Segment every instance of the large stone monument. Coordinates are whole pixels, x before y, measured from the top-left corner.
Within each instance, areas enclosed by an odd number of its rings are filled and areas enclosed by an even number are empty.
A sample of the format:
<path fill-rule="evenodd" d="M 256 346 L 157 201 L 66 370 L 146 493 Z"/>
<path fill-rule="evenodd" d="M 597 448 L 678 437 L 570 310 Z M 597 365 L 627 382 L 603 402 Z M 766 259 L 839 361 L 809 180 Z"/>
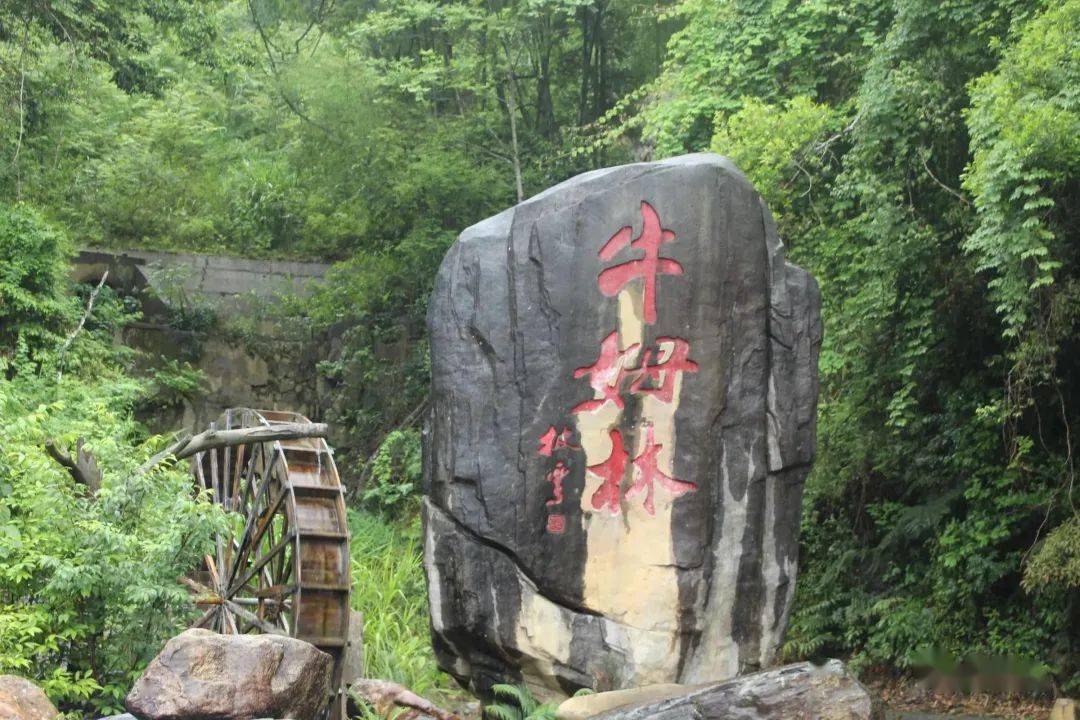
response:
<path fill-rule="evenodd" d="M 543 696 L 565 695 L 582 686 L 603 690 L 667 682 L 696 683 L 723 679 L 770 664 L 784 632 L 794 590 L 801 493 L 814 454 L 818 354 L 821 336 L 818 286 L 805 271 L 786 263 L 775 225 L 761 198 L 737 168 L 719 155 L 704 154 L 588 172 L 462 232 L 442 263 L 430 307 L 433 408 L 426 441 L 425 555 L 435 648 L 442 667 L 483 694 L 493 682 L 525 682 Z"/>

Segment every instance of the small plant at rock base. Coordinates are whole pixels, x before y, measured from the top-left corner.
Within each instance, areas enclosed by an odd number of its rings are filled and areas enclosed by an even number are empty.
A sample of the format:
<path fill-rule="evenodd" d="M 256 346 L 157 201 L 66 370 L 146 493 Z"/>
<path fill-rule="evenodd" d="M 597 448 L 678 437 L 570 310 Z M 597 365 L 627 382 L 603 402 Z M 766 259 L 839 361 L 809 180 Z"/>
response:
<path fill-rule="evenodd" d="M 493 720 L 554 720 L 557 707 L 557 703 L 550 703 L 540 704 L 525 685 L 496 684 L 491 689 L 496 698 L 506 702 L 498 702 L 484 708 L 484 716 Z"/>
<path fill-rule="evenodd" d="M 395 430 L 388 435 L 381 445 L 373 461 L 370 475 L 361 496 L 362 503 L 371 510 L 397 516 L 418 496 L 421 476 L 421 449 L 419 432 L 412 430 Z"/>
<path fill-rule="evenodd" d="M 559 702 L 552 702 L 541 704 L 532 694 L 526 685 L 497 684 L 492 687 L 492 692 L 496 698 L 505 701 L 495 703 L 484 708 L 484 717 L 494 720 L 555 720 Z M 574 697 L 592 694 L 593 690 L 583 688 L 575 693 Z"/>

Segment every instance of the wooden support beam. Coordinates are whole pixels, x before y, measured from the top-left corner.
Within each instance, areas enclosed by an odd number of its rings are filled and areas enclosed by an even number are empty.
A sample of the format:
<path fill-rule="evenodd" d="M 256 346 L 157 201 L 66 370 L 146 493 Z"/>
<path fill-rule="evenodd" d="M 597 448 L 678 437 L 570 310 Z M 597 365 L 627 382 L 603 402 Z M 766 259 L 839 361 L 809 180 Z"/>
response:
<path fill-rule="evenodd" d="M 178 460 L 190 457 L 198 453 L 217 448 L 284 440 L 324 437 L 328 434 L 328 426 L 324 423 L 279 423 L 272 425 L 225 430 L 210 429 L 193 436 L 186 434 L 164 450 L 151 457 L 138 471 L 144 474 L 165 459 L 171 456 Z"/>

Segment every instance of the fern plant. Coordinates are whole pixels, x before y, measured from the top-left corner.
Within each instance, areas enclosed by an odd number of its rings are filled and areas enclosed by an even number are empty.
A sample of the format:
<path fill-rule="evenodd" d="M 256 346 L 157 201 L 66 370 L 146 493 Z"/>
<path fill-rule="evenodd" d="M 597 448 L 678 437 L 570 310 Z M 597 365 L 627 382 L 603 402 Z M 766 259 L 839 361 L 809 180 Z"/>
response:
<path fill-rule="evenodd" d="M 505 701 L 486 706 L 484 710 L 484 716 L 493 720 L 555 720 L 559 703 L 551 702 L 542 704 L 534 697 L 529 689 L 524 685 L 497 684 L 492 687 L 493 694 L 497 699 Z M 583 688 L 576 692 L 574 697 L 590 694 L 594 691 L 587 688 Z"/>
<path fill-rule="evenodd" d="M 525 685 L 495 684 L 492 689 L 494 696 L 501 701 L 484 708 L 484 716 L 496 720 L 554 720 L 557 703 L 550 703 L 540 704 Z"/>

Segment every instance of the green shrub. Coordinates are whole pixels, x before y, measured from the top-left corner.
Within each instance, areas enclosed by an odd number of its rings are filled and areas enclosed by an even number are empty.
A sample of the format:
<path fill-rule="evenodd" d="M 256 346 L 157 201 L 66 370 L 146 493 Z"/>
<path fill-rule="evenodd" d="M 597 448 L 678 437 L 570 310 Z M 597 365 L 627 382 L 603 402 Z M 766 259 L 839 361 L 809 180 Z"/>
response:
<path fill-rule="evenodd" d="M 422 467 L 420 432 L 413 430 L 395 430 L 390 433 L 381 445 L 372 463 L 371 471 L 360 498 L 365 506 L 372 510 L 396 515 L 414 505 L 419 495 Z"/>
<path fill-rule="evenodd" d="M 349 515 L 353 584 L 352 607 L 364 614 L 364 655 L 366 676 L 395 681 L 419 694 L 427 694 L 447 687 L 447 677 L 437 669 L 431 644 L 426 587 L 420 538 L 420 525 L 417 517 L 392 523 L 380 516 L 352 510 Z"/>
<path fill-rule="evenodd" d="M 149 453 L 131 416 L 131 407 L 143 389 L 135 382 L 113 374 L 93 382 L 73 376 L 56 385 L 50 376 L 23 376 L 0 383 L 0 528 L 0 673 L 17 673 L 36 679 L 60 708 L 105 715 L 120 711 L 130 684 L 167 638 L 191 620 L 193 608 L 186 589 L 176 581 L 205 551 L 217 516 L 210 505 L 193 498 L 190 477 L 179 469 L 162 469 L 140 476 L 133 471 Z M 44 453 L 43 444 L 48 437 L 69 448 L 82 436 L 104 472 L 102 488 L 93 497 Z"/>
<path fill-rule="evenodd" d="M 37 212 L 28 206 L 0 204 L 0 371 L 11 376 L 13 365 L 21 361 L 39 364 L 44 353 L 58 346 L 64 321 L 70 316 L 73 305 L 63 294 L 68 270 L 70 247 L 66 236 L 59 230 L 45 222 Z"/>

